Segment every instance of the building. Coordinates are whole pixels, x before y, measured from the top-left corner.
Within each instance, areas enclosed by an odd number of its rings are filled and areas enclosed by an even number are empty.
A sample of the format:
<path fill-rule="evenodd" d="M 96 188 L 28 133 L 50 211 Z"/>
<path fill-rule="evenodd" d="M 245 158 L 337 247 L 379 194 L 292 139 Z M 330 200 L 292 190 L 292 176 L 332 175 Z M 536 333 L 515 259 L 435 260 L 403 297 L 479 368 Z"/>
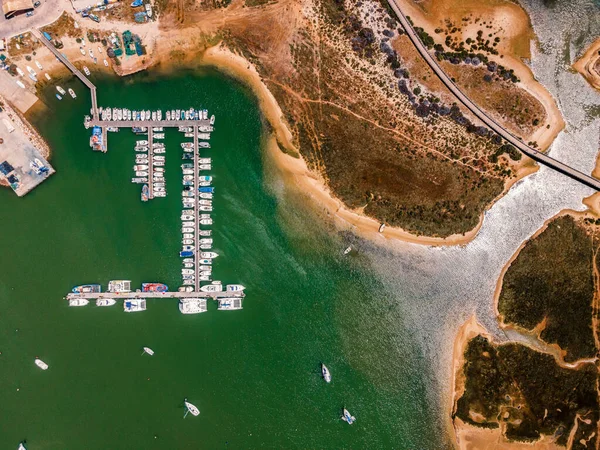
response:
<path fill-rule="evenodd" d="M 33 3 L 31 0 L 2 0 L 2 8 L 5 18 L 9 19 L 17 15 L 24 14 L 34 10 Z"/>

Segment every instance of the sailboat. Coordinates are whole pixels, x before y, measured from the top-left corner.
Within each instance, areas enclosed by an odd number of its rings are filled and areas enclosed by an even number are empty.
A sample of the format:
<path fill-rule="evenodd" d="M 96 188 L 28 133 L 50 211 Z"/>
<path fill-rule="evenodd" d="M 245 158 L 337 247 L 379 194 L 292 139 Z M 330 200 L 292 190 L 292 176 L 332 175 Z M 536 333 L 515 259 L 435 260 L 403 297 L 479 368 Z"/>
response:
<path fill-rule="evenodd" d="M 190 413 L 194 416 L 198 416 L 200 412 L 198 408 L 194 405 L 188 402 L 186 397 L 186 399 L 184 399 L 184 403 L 186 408 L 186 412 L 184 416 L 184 418 L 186 417 L 188 413 Z"/>
<path fill-rule="evenodd" d="M 152 356 L 154 355 L 154 351 L 148 347 L 143 347 L 143 351 L 142 356 L 145 353 L 150 354 L 148 355 Z"/>
<path fill-rule="evenodd" d="M 23 442 L 20 442 L 17 450 L 26 450 L 25 444 L 24 446 L 25 441 L 21 441 Z"/>
<path fill-rule="evenodd" d="M 331 381 L 331 375 L 327 367 L 322 363 L 321 364 L 321 369 L 322 375 L 324 379 L 327 383 L 330 383 Z"/>
<path fill-rule="evenodd" d="M 342 420 L 346 421 L 349 424 L 351 424 L 356 420 L 355 417 L 350 414 L 346 408 L 343 408 L 343 413 Z"/>

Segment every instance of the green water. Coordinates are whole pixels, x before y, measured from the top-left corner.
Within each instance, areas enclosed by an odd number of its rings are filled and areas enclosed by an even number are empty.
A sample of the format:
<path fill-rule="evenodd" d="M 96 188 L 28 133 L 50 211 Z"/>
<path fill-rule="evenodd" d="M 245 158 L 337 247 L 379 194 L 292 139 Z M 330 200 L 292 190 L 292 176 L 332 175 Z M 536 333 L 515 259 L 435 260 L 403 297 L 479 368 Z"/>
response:
<path fill-rule="evenodd" d="M 149 300 L 147 312 L 124 314 L 121 304 L 111 308 L 69 308 L 63 298 L 73 285 L 100 282 L 105 288 L 109 279 L 131 279 L 134 287 L 145 281 L 165 282 L 174 290 L 179 286 L 181 138 L 176 131 L 167 131 L 166 177 L 169 197 L 141 204 L 139 186 L 131 183 L 135 136 L 126 130 L 110 135 L 108 154 L 93 153 L 88 146 L 89 132 L 80 124 L 90 105 L 86 90 L 77 81 L 61 85 L 77 89 L 78 99 L 54 100 L 54 91 L 47 91 L 48 110 L 33 119 L 54 150 L 52 162 L 58 173 L 22 200 L 6 189 L 0 191 L 2 209 L 0 279 L 0 449 L 13 449 L 24 438 L 30 449 L 368 448 L 440 448 L 438 418 L 426 398 L 427 365 L 409 338 L 398 346 L 396 324 L 387 323 L 384 289 L 370 270 L 366 257 L 341 257 L 345 243 L 288 188 L 261 149 L 263 126 L 255 98 L 241 84 L 209 69 L 203 73 L 181 72 L 175 76 L 141 74 L 127 79 L 96 79 L 100 104 L 150 109 L 201 106 L 217 116 L 210 152 L 216 189 L 213 236 L 219 258 L 215 261 L 214 278 L 248 287 L 243 311 L 221 312 L 211 303 L 206 314 L 186 316 L 179 313 L 176 300 Z M 200 408 L 201 416 L 184 418 L 184 396 Z M 319 361 L 326 361 L 334 377 L 329 386 L 319 376 Z M 358 419 L 352 427 L 338 419 L 344 404 Z M 51 366 L 45 373 L 33 364 L 37 355 Z M 140 355 L 142 346 L 154 348 L 155 356 Z"/>

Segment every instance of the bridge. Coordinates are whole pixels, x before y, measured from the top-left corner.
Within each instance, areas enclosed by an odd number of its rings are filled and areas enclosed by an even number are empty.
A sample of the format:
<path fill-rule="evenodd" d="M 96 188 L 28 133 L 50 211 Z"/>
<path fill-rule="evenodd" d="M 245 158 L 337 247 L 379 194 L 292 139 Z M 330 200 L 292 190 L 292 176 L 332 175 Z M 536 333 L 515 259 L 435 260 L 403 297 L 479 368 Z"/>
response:
<path fill-rule="evenodd" d="M 393 9 L 411 41 L 426 62 L 442 82 L 468 110 L 489 128 L 495 132 L 523 153 L 539 163 L 557 171 L 562 174 L 583 184 L 596 190 L 600 191 L 600 181 L 569 166 L 527 145 L 499 124 L 482 110 L 465 95 L 442 69 L 435 58 L 429 53 L 427 48 L 420 39 L 412 26 L 408 20 L 394 0 L 387 0 L 390 7 Z"/>
<path fill-rule="evenodd" d="M 56 48 L 53 43 L 46 38 L 38 29 L 32 29 L 31 31 L 33 35 L 37 37 L 56 57 L 59 60 L 76 76 L 89 88 L 91 93 L 92 115 L 94 119 L 98 119 L 98 112 L 96 86 L 80 71 Z"/>

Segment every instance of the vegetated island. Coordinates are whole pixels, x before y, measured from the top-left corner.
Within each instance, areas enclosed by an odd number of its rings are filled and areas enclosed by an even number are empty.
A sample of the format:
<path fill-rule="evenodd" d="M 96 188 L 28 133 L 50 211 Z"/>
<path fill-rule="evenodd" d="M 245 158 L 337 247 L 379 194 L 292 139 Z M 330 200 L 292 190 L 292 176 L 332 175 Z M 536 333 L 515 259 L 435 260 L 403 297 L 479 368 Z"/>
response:
<path fill-rule="evenodd" d="M 590 46 L 583 55 L 573 66 L 575 70 L 582 74 L 589 84 L 595 88 L 600 90 L 600 38 L 597 38 Z"/>
<path fill-rule="evenodd" d="M 112 56 L 110 65 L 122 75 L 152 66 L 163 68 L 206 62 L 230 70 L 251 84 L 269 110 L 264 111 L 277 135 L 277 145 L 291 156 L 302 156 L 298 168 L 305 161 L 310 171 L 307 177 L 316 196 L 329 192 L 337 201 L 325 202 L 338 216 L 364 230 L 376 230 L 380 221 L 393 225 L 385 233 L 430 244 L 462 243 L 473 237 L 484 212 L 517 179 L 535 170 L 535 165 L 457 105 L 450 92 L 436 80 L 408 42 L 385 1 L 310 0 L 302 3 L 292 1 L 226 0 L 197 3 L 162 1 L 154 3 L 158 21 L 138 26 L 119 13 L 115 18 L 106 10 L 99 25 L 87 20 L 76 31 L 66 17 L 58 26 L 50 25 L 46 31 L 61 40 L 62 50 L 75 61 L 83 61 L 76 35 L 97 35 L 98 41 L 110 49 L 109 33 L 127 29 L 143 38 L 147 52 L 134 67 L 124 67 L 118 58 Z M 518 58 L 509 58 L 514 32 L 502 21 L 494 19 L 498 0 L 482 0 L 457 24 L 455 16 L 442 24 L 431 25 L 426 15 L 414 13 L 414 21 L 424 39 L 460 85 L 497 120 L 529 144 L 545 149 L 563 125 L 555 103 Z M 523 17 L 527 43 L 532 35 L 526 13 L 519 6 L 513 6 Z M 13 63 L 23 64 L 24 53 L 11 54 L 16 47 L 9 42 L 9 53 Z M 459 0 L 447 0 L 445 4 L 460 5 Z M 40 56 L 48 51 L 37 47 Z M 446 27 L 436 34 L 437 26 Z M 425 30 L 434 27 L 431 35 Z"/>
<path fill-rule="evenodd" d="M 454 366 L 455 373 L 452 418 L 460 448 L 487 448 L 493 442 L 498 442 L 500 448 L 520 448 L 523 443 L 534 443 L 536 448 L 597 449 L 600 413 L 598 383 L 598 316 L 599 285 L 598 270 L 600 242 L 600 219 L 589 214 L 570 212 L 555 217 L 517 252 L 499 280 L 496 298 L 501 327 L 517 329 L 528 338 L 529 345 L 512 342 L 496 344 L 472 318 L 463 326 L 455 343 Z"/>

